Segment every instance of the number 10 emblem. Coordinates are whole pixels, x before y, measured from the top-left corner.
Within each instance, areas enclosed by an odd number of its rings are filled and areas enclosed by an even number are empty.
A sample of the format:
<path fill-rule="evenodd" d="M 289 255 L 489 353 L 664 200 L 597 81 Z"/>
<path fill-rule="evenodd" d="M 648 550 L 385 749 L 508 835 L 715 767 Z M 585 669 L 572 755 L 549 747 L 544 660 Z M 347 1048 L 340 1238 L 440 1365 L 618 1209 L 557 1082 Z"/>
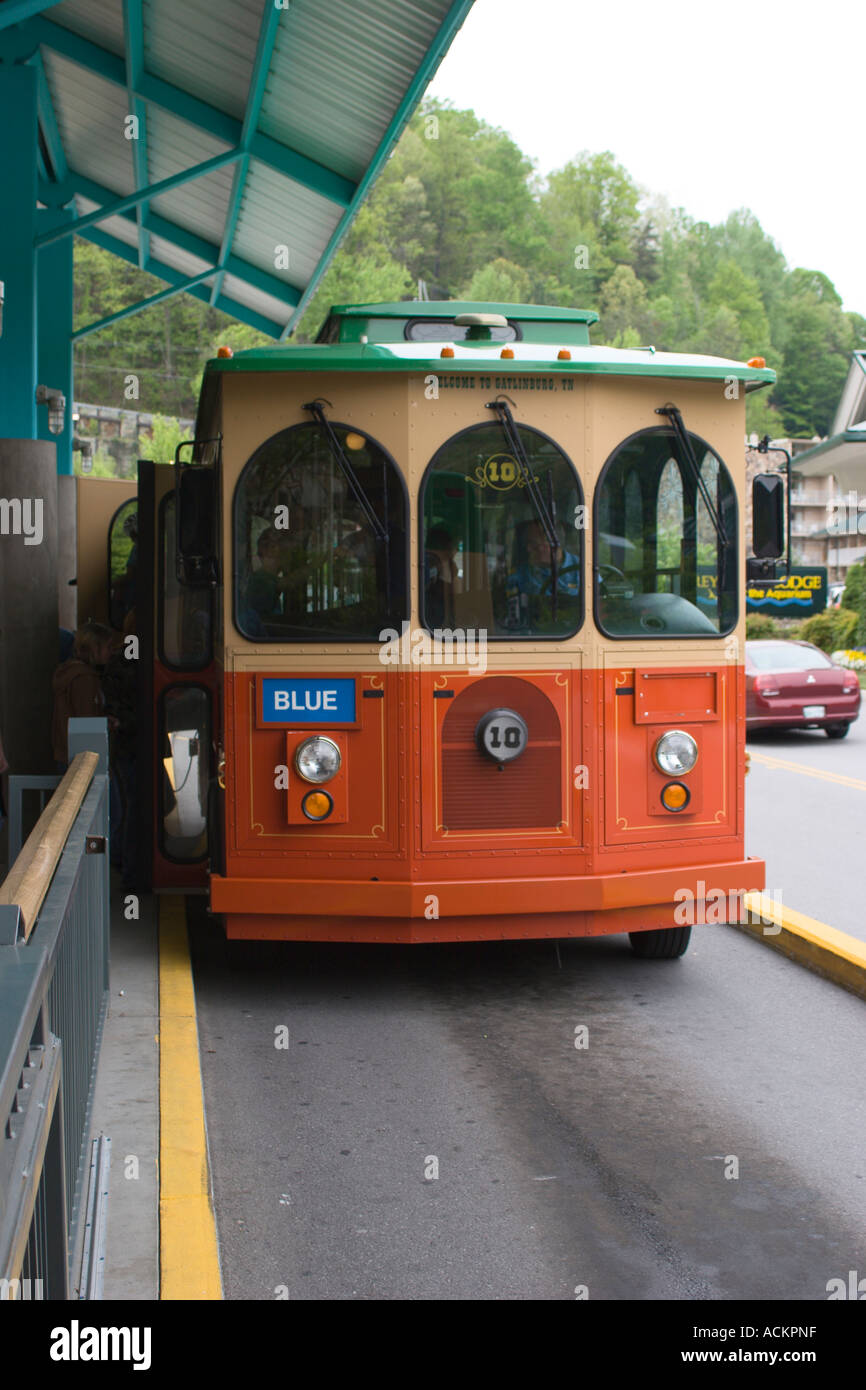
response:
<path fill-rule="evenodd" d="M 528 727 L 524 719 L 514 711 L 506 708 L 498 708 L 490 711 L 482 717 L 475 731 L 476 743 L 480 751 L 499 763 L 503 764 L 516 758 L 527 748 L 529 736 Z"/>

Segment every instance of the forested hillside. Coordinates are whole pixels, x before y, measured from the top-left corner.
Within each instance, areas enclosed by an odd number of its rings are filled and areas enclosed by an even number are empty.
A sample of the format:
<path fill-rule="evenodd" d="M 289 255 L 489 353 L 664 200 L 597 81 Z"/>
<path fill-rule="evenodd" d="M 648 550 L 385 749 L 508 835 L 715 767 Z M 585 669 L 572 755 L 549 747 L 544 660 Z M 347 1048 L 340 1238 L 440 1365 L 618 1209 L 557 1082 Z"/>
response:
<path fill-rule="evenodd" d="M 801 437 L 827 433 L 854 346 L 866 346 L 866 317 L 845 311 L 830 279 L 817 269 L 789 268 L 781 251 L 748 210 L 733 211 L 725 223 L 710 227 L 639 187 L 611 153 L 582 153 L 543 181 L 509 136 L 466 112 L 428 101 L 407 130 L 311 302 L 296 337 L 313 339 L 331 303 L 413 298 L 422 279 L 429 297 L 551 303 L 593 308 L 601 315 L 592 335 L 595 343 L 710 353 L 740 360 L 761 354 L 780 376 L 774 391 L 749 397 L 748 428 Z M 202 364 L 223 341 L 238 348 L 269 340 L 188 295 L 183 294 L 79 341 L 76 347 L 76 398 L 172 416 L 193 414 Z M 160 283 L 85 241 L 76 241 L 76 327 L 93 321 L 163 287 Z M 124 381 L 133 372 L 140 382 L 138 400 L 125 396 Z"/>

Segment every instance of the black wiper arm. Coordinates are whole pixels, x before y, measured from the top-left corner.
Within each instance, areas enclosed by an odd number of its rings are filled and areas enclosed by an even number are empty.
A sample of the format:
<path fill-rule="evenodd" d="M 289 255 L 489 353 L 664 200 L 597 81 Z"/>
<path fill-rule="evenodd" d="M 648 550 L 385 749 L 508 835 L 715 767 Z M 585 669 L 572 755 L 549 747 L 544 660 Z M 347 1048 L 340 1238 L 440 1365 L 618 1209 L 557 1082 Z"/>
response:
<path fill-rule="evenodd" d="M 509 447 L 514 455 L 522 480 L 530 495 L 537 516 L 550 548 L 552 595 L 552 618 L 555 623 L 557 614 L 558 558 L 559 545 L 552 508 L 548 507 L 530 466 L 507 400 L 501 396 L 487 403 L 487 407 L 497 413 Z"/>
<path fill-rule="evenodd" d="M 324 412 L 322 405 L 331 403 L 318 399 L 303 406 L 303 409 L 310 412 L 326 437 L 332 457 L 340 468 L 353 494 L 378 541 L 386 541 L 388 533 L 387 529 L 376 513 L 360 482 L 356 472 Z"/>
<path fill-rule="evenodd" d="M 667 405 L 656 409 L 655 413 L 667 416 L 670 421 L 677 441 L 679 445 L 682 459 L 692 476 L 694 482 L 704 502 L 713 525 L 723 554 L 726 553 L 728 542 L 724 526 L 717 512 L 705 482 L 701 475 L 699 466 L 687 432 L 684 426 L 680 410 L 676 406 Z"/>

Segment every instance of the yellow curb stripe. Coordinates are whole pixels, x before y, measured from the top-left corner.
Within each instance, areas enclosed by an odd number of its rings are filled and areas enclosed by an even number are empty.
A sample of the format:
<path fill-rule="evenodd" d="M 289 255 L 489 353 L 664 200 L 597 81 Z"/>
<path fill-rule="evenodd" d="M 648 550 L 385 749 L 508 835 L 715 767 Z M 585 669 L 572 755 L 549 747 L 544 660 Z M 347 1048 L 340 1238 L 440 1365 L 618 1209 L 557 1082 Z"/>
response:
<path fill-rule="evenodd" d="M 795 772 L 830 782 L 860 790 L 866 790 L 866 781 L 861 780 L 838 773 L 828 772 L 797 763 L 775 758 L 749 749 L 752 761 L 770 768 Z"/>
<path fill-rule="evenodd" d="M 750 913 L 762 919 L 738 924 L 739 928 L 804 966 L 861 997 L 866 998 L 866 943 L 826 924 L 786 907 L 782 908 L 770 897 L 757 893 L 745 894 L 744 902 Z"/>
<path fill-rule="evenodd" d="M 219 1300 L 223 1299 L 215 1219 L 211 1195 L 194 992 L 183 897 L 164 897 L 159 900 L 160 1082 L 160 1299 L 165 1300 Z"/>

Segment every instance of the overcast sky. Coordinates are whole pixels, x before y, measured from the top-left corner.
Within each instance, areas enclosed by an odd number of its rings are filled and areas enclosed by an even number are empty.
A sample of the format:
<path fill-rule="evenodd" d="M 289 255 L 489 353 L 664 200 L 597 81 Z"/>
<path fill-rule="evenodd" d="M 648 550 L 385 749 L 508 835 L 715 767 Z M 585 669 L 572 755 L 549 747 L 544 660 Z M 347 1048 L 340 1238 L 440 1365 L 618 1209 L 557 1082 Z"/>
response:
<path fill-rule="evenodd" d="M 820 269 L 832 279 L 847 308 L 866 314 L 866 192 L 862 159 L 866 126 L 866 10 L 863 0 L 724 0 L 714 5 L 705 0 L 612 0 L 603 4 L 566 0 L 477 0 L 429 90 L 507 131 L 543 174 L 560 167 L 581 150 L 610 150 L 643 189 L 665 196 L 695 219 L 718 223 L 737 207 L 750 207 L 791 265 Z"/>

